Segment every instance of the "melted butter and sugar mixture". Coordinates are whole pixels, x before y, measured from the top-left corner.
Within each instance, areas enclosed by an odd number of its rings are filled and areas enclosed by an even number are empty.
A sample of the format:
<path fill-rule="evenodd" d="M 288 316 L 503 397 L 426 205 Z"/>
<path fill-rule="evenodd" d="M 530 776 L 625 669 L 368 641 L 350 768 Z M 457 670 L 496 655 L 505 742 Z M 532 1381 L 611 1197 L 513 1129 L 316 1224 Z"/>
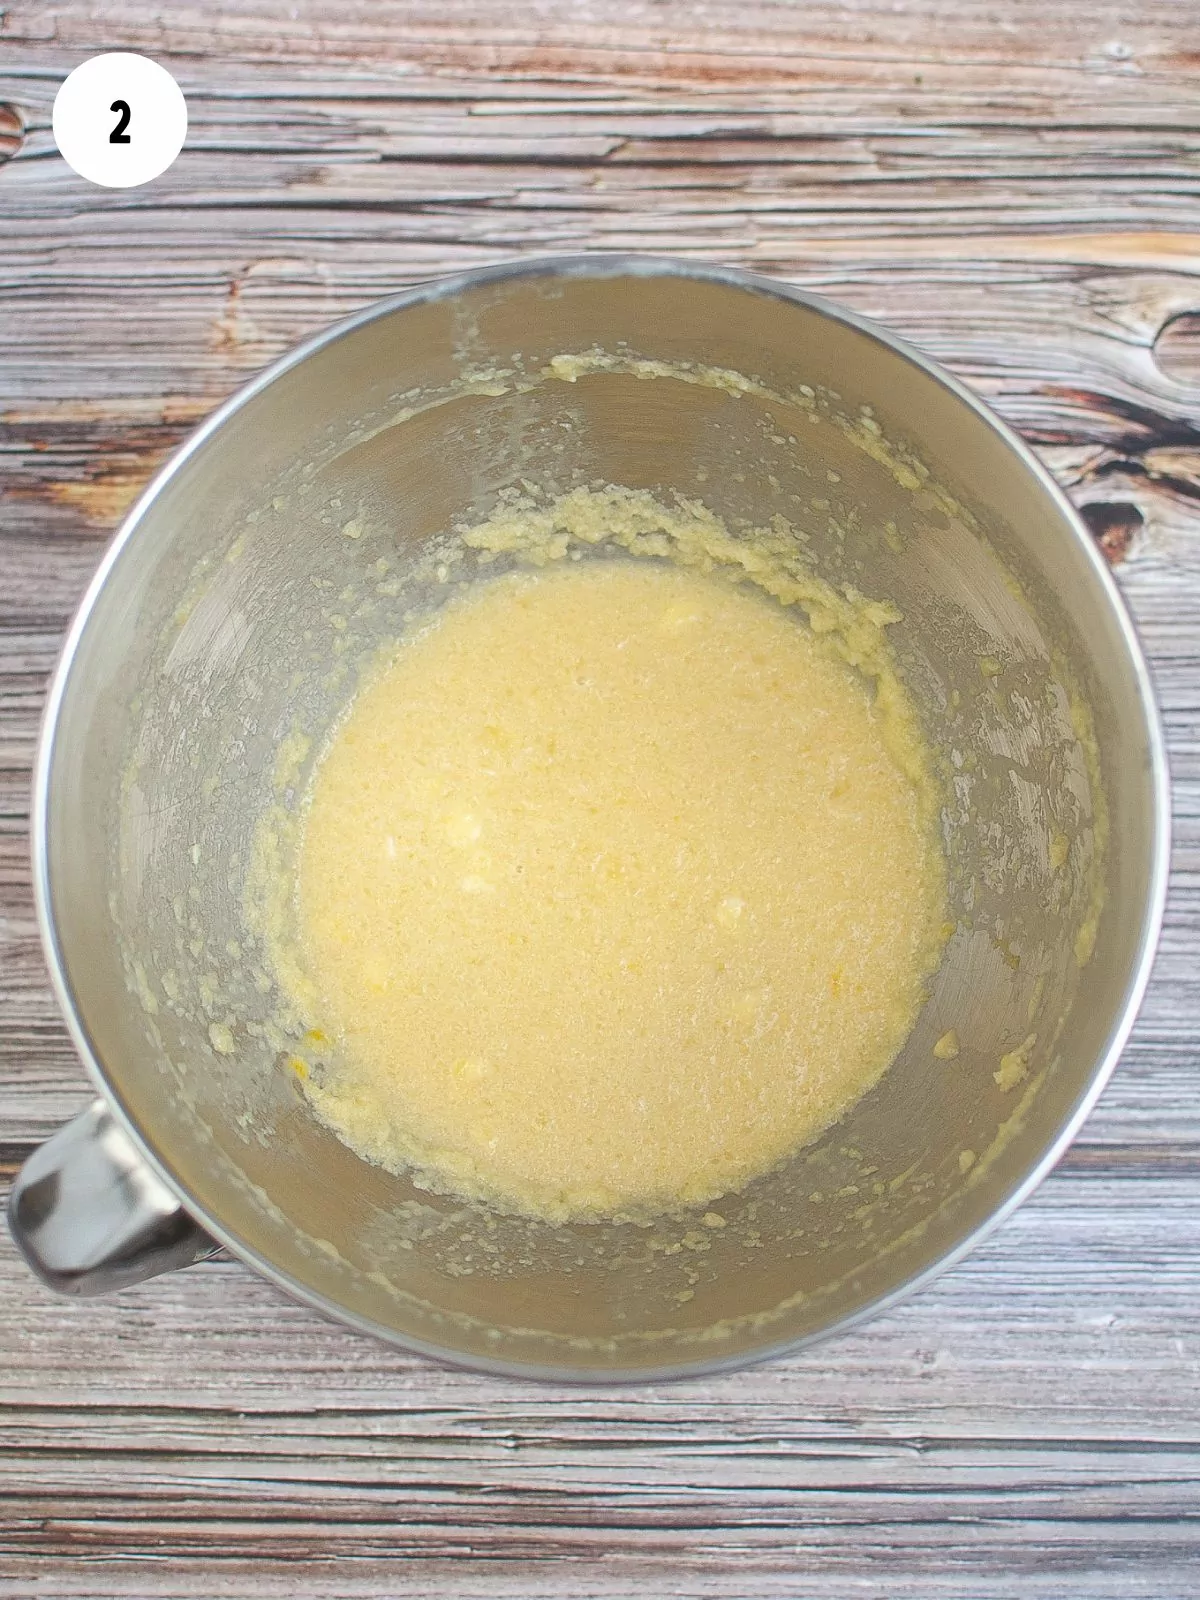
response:
<path fill-rule="evenodd" d="M 354 1152 L 427 1186 L 550 1220 L 645 1213 L 709 1200 L 747 1184 L 834 1123 L 883 1075 L 912 1029 L 945 936 L 945 870 L 928 803 L 927 754 L 899 679 L 870 681 L 784 605 L 718 574 L 620 556 L 551 563 L 472 584 L 412 631 L 365 681 L 332 735 L 309 785 L 288 886 L 290 930 L 276 938 L 276 970 L 301 1020 L 323 1044 L 304 1087 L 315 1112 Z"/>

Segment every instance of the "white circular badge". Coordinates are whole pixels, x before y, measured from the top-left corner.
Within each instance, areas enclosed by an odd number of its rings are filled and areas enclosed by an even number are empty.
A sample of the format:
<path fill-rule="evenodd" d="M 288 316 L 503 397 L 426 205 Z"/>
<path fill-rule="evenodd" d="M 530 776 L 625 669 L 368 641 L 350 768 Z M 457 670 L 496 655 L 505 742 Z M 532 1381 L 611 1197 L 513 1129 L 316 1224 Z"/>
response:
<path fill-rule="evenodd" d="M 144 184 L 159 176 L 173 163 L 182 148 L 187 130 L 187 109 L 184 97 L 172 74 L 156 62 L 136 53 L 112 52 L 93 57 L 72 71 L 59 88 L 53 107 L 53 134 L 59 150 L 73 170 L 88 181 L 105 187 L 126 188 Z"/>

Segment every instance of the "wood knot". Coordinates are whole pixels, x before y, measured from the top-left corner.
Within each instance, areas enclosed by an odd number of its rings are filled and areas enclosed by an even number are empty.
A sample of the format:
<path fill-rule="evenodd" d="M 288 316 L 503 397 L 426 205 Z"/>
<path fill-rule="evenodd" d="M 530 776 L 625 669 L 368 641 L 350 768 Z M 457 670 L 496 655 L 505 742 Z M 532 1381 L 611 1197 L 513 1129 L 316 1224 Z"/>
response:
<path fill-rule="evenodd" d="M 24 141 L 26 131 L 24 117 L 17 107 L 9 103 L 0 103 L 0 163 L 6 162 L 18 152 Z"/>
<path fill-rule="evenodd" d="M 1130 501 L 1097 501 L 1079 507 L 1080 514 L 1087 524 L 1109 564 L 1115 567 L 1127 559 L 1135 540 L 1144 526 L 1145 518 L 1141 510 Z"/>
<path fill-rule="evenodd" d="M 1167 377 L 1177 382 L 1200 387 L 1200 312 L 1182 312 L 1171 317 L 1164 323 L 1154 341 L 1153 354 L 1160 371 Z"/>

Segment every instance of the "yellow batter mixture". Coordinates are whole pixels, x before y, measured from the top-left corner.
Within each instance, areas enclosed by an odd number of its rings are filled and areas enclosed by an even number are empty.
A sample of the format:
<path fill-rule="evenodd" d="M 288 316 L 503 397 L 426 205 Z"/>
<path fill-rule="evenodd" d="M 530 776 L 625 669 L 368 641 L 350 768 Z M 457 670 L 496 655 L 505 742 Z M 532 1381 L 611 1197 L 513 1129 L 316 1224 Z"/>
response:
<path fill-rule="evenodd" d="M 408 639 L 360 691 L 314 773 L 296 862 L 295 949 L 276 965 L 323 1056 L 304 1084 L 315 1110 L 354 1151 L 427 1185 L 548 1218 L 636 1214 L 710 1199 L 743 1185 L 837 1120 L 883 1074 L 911 1030 L 944 937 L 944 870 L 910 745 L 898 756 L 894 713 L 912 718 L 896 680 L 880 691 L 783 606 L 716 576 L 625 556 L 554 564 L 476 584 Z"/>

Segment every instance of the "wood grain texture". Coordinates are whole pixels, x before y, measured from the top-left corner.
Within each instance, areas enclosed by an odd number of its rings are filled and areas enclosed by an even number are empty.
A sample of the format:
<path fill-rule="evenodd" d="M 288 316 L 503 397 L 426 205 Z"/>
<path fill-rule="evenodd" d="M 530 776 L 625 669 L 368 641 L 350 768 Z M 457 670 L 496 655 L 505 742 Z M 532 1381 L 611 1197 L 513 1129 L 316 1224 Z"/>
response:
<path fill-rule="evenodd" d="M 109 1596 L 875 1596 L 1189 1596 L 1200 1568 L 1200 1096 L 1200 357 L 1200 33 L 1191 0 L 845 3 L 487 0 L 229 4 L 12 0 L 0 20 L 0 1163 L 14 1164 L 88 1093 L 46 985 L 32 914 L 26 856 L 28 774 L 45 682 L 66 623 L 113 527 L 154 468 L 217 401 L 300 337 L 386 292 L 429 276 L 526 252 L 612 247 L 668 252 L 771 271 L 881 317 L 979 386 L 1047 458 L 1109 551 L 1148 647 L 1161 695 L 1174 765 L 1176 844 L 1167 928 L 1148 1001 L 1116 1078 L 1059 1172 L 997 1237 L 916 1301 L 829 1346 L 722 1380 L 609 1393 L 512 1385 L 430 1367 L 332 1327 L 231 1263 L 213 1263 L 99 1304 L 54 1301 L 0 1248 L 0 1595 Z M 49 114 L 57 84 L 84 57 L 106 48 L 140 49 L 171 66 L 190 102 L 189 143 L 170 173 L 141 191 L 99 191 L 73 176 L 53 150 Z"/>

